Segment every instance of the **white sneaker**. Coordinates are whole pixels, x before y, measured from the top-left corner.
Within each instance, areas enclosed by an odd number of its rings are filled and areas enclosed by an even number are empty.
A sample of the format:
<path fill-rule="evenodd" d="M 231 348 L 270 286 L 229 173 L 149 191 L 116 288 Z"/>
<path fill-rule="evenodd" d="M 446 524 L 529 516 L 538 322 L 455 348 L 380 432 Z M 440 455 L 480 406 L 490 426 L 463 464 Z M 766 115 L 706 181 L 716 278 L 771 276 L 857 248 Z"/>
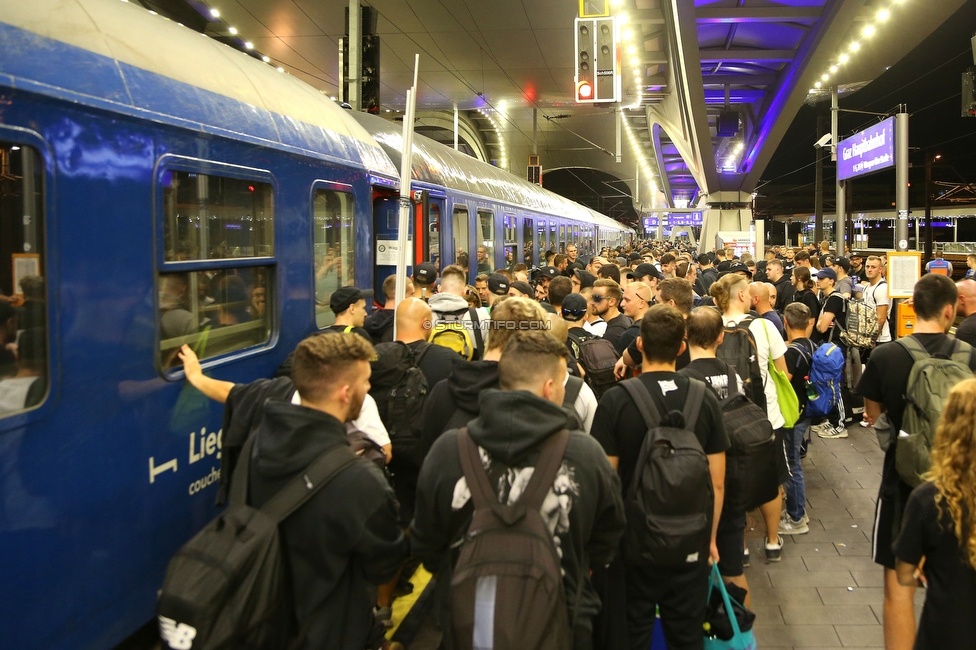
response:
<path fill-rule="evenodd" d="M 826 423 L 821 431 L 817 431 L 820 438 L 827 439 L 848 438 L 849 435 L 846 429 L 842 426 L 834 427 L 828 423 Z"/>
<path fill-rule="evenodd" d="M 779 522 L 779 535 L 799 535 L 809 533 L 809 526 L 803 519 L 796 521 L 787 515 L 786 519 Z"/>

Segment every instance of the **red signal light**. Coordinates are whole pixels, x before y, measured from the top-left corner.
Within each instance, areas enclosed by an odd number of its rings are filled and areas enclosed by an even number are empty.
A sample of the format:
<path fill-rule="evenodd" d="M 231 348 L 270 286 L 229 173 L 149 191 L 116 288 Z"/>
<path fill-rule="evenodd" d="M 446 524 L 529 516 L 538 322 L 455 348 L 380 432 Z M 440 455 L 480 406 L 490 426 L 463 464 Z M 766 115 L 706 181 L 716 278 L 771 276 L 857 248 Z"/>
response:
<path fill-rule="evenodd" d="M 587 100 L 592 99 L 593 93 L 593 88 L 589 81 L 580 81 L 577 86 L 577 94 L 578 100 Z"/>

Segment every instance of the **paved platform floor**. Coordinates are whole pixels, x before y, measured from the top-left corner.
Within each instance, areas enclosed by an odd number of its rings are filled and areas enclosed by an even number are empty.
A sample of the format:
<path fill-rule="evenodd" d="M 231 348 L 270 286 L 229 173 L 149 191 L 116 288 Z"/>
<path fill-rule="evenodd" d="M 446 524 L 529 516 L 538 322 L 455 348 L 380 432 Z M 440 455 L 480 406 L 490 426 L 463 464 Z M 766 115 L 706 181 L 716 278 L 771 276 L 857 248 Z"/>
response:
<path fill-rule="evenodd" d="M 747 544 L 750 550 L 751 565 L 746 572 L 757 617 L 754 630 L 759 648 L 835 648 L 840 647 L 883 648 L 883 569 L 871 561 L 871 536 L 883 457 L 873 430 L 854 425 L 849 430 L 850 438 L 826 440 L 813 436 L 804 465 L 809 533 L 785 538 L 782 559 L 779 563 L 766 563 L 763 542 L 765 531 L 757 512 L 750 514 L 747 530 Z M 916 616 L 920 614 L 925 591 L 919 590 L 916 597 Z"/>

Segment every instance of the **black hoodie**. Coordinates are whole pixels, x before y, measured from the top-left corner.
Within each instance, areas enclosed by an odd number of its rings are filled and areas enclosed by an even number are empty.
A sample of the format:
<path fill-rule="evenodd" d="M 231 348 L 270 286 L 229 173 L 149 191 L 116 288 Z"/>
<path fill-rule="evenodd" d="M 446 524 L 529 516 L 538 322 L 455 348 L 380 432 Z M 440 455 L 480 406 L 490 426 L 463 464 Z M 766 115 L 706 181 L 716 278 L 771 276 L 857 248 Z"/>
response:
<path fill-rule="evenodd" d="M 391 309 L 378 309 L 365 318 L 363 327 L 370 336 L 374 344 L 378 344 L 382 342 L 389 342 L 394 340 L 393 333 L 395 310 Z"/>
<path fill-rule="evenodd" d="M 373 604 L 369 586 L 388 581 L 409 554 L 409 543 L 398 526 L 394 495 L 380 470 L 368 461 L 359 461 L 344 470 L 284 522 L 282 526 L 283 545 L 292 580 L 298 626 L 313 617 L 304 647 L 309 649 L 364 650 L 374 625 Z M 326 413 L 280 401 L 268 400 L 257 428 L 249 484 L 249 502 L 256 506 L 262 505 L 324 452 L 338 444 L 348 444 L 345 425 Z"/>
<path fill-rule="evenodd" d="M 777 292 L 776 303 L 774 307 L 781 315 L 784 314 L 786 306 L 794 301 L 795 287 L 792 285 L 791 276 L 784 274 L 777 282 L 773 283 Z"/>
<path fill-rule="evenodd" d="M 424 406 L 423 428 L 421 438 L 424 450 L 429 450 L 438 437 L 449 428 L 460 428 L 479 415 L 479 396 L 485 389 L 498 388 L 498 363 L 494 361 L 474 361 L 470 362 L 458 357 L 455 361 L 451 375 L 446 379 L 436 384 L 429 393 Z"/>
<path fill-rule="evenodd" d="M 590 582 L 589 568 L 608 564 L 624 530 L 625 522 L 619 477 L 610 464 L 598 442 L 584 432 L 574 431 L 570 436 L 562 465 L 542 509 L 561 555 L 566 599 L 571 621 L 580 577 L 584 579 L 582 594 L 577 612 L 577 628 L 590 631 L 592 617 L 599 611 L 600 601 Z M 505 498 L 525 485 L 538 458 L 540 442 L 568 425 L 566 412 L 559 406 L 525 391 L 504 391 L 488 389 L 480 397 L 481 415 L 468 424 L 470 435 L 488 456 L 483 458 L 491 483 L 498 486 L 500 499 Z M 473 509 L 459 458 L 456 429 L 439 437 L 425 460 L 418 483 L 415 517 L 411 527 L 411 541 L 414 554 L 432 572 L 441 572 L 437 585 L 449 586 L 451 566 L 457 557 L 448 548 L 469 525 Z M 439 591 L 442 629 L 447 629 L 446 608 L 449 591 Z"/>

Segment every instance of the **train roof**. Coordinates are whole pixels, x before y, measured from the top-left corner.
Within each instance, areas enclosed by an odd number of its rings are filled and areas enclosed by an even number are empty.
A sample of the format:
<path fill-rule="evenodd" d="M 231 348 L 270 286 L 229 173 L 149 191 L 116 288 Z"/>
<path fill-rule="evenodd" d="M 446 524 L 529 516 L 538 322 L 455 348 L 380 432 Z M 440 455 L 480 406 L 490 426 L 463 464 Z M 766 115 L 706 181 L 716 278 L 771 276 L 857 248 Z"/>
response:
<path fill-rule="evenodd" d="M 544 212 L 619 230 L 630 230 L 627 226 L 602 214 L 543 188 L 511 173 L 462 153 L 422 135 L 414 134 L 412 173 L 414 179 Z M 401 152 L 403 144 L 402 125 L 368 113 L 352 112 L 353 117 L 381 145 L 397 167 L 401 164 Z"/>
<path fill-rule="evenodd" d="M 370 171 L 396 178 L 399 173 L 379 146 L 343 109 L 311 86 L 241 52 L 132 3 L 107 0 L 0 0 L 0 83 L 93 106 L 263 144 L 301 150 L 309 155 L 356 163 Z"/>

